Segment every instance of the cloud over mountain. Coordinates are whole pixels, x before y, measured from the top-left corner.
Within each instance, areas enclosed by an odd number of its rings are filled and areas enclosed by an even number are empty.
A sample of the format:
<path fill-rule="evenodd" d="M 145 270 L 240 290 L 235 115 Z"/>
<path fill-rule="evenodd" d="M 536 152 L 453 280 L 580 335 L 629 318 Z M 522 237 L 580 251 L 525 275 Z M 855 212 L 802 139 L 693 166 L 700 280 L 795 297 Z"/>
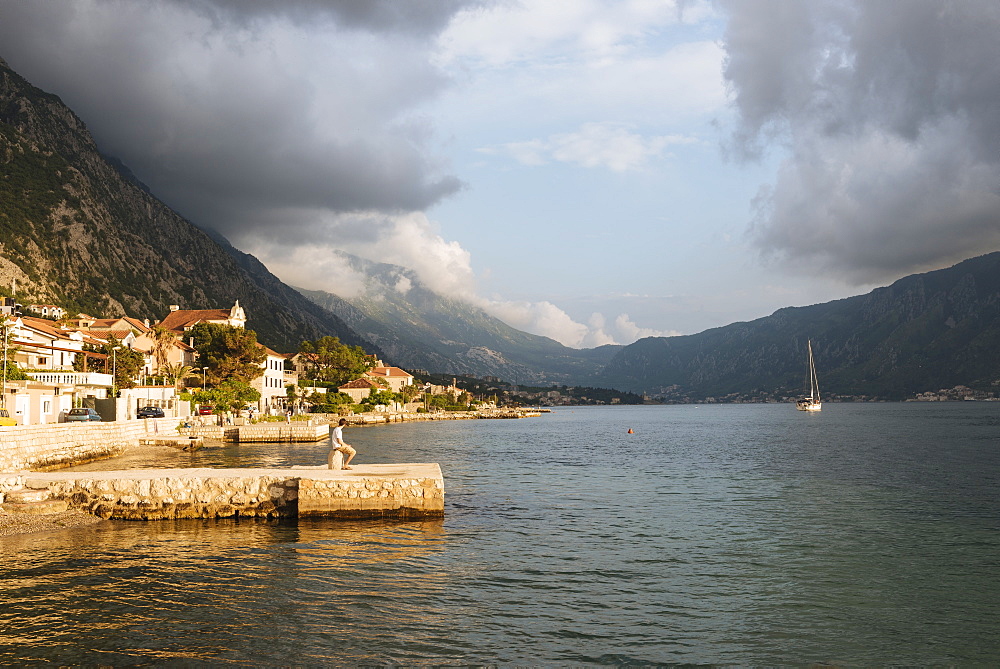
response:
<path fill-rule="evenodd" d="M 257 229 L 281 227 L 301 236 L 323 231 L 324 216 L 281 216 L 289 208 L 336 214 L 367 212 L 397 213 L 424 210 L 462 186 L 433 152 L 433 128 L 413 110 L 447 85 L 446 76 L 428 61 L 435 37 L 462 3 L 324 2 L 300 0 L 279 3 L 220 0 L 173 0 L 152 5 L 83 0 L 71 2 L 31 3 L 7 2 L 0 5 L 0 43 L 10 65 L 41 87 L 58 92 L 86 121 L 103 149 L 121 159 L 172 206 L 198 224 L 213 227 L 237 240 Z"/>

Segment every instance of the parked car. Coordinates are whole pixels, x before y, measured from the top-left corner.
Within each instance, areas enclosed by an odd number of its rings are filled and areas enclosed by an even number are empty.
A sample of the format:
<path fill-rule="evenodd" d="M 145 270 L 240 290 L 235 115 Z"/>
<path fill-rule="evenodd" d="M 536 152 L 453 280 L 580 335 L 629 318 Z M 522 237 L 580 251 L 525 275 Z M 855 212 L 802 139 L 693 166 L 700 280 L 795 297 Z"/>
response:
<path fill-rule="evenodd" d="M 199 407 L 198 411 L 198 415 L 212 415 L 214 411 L 214 406 L 204 405 Z"/>
<path fill-rule="evenodd" d="M 89 408 L 73 408 L 66 414 L 66 422 L 73 422 L 78 421 L 82 422 L 93 421 L 102 421 L 102 417 L 93 409 Z"/>
<path fill-rule="evenodd" d="M 6 409 L 0 408 L 0 426 L 13 426 L 17 424 L 16 419 L 10 416 L 9 411 Z"/>
<path fill-rule="evenodd" d="M 138 409 L 136 414 L 137 418 L 163 418 L 165 415 L 161 407 L 147 406 Z"/>

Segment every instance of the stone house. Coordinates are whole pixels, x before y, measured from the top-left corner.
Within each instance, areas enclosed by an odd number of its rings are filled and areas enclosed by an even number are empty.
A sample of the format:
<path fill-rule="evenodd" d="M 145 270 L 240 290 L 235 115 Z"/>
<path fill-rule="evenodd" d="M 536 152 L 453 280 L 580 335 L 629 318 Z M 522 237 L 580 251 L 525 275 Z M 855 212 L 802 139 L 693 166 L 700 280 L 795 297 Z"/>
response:
<path fill-rule="evenodd" d="M 370 396 L 372 389 L 379 391 L 388 389 L 373 379 L 367 378 L 361 378 L 353 380 L 338 387 L 338 391 L 349 395 L 354 403 L 360 403 L 366 398 Z"/>
<path fill-rule="evenodd" d="M 43 305 L 39 304 L 32 304 L 27 307 L 29 310 L 46 318 L 56 319 L 60 319 L 64 317 L 66 313 L 64 309 L 55 305 L 51 305 L 47 304 Z"/>
<path fill-rule="evenodd" d="M 401 368 L 393 367 L 377 366 L 367 371 L 364 376 L 371 379 L 380 380 L 384 381 L 392 393 L 400 393 L 403 387 L 413 385 L 414 377 Z"/>

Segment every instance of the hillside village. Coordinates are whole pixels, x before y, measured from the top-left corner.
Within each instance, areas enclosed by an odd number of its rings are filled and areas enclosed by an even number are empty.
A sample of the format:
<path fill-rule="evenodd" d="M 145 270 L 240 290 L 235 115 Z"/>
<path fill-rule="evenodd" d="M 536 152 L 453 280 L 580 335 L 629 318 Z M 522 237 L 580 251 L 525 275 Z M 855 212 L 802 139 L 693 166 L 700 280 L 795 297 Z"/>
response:
<path fill-rule="evenodd" d="M 135 419 L 141 409 L 152 407 L 171 417 L 185 418 L 193 412 L 227 417 L 231 413 L 244 414 L 251 418 L 304 413 L 320 403 L 326 408 L 364 404 L 383 410 L 398 410 L 418 397 L 426 403 L 426 396 L 446 396 L 452 404 L 461 393 L 455 386 L 414 385 L 414 376 L 398 367 L 386 366 L 373 356 L 366 356 L 355 377 L 336 385 L 315 380 L 316 356 L 306 353 L 282 354 L 257 341 L 254 332 L 247 330 L 256 349 L 247 386 L 234 405 L 215 401 L 214 391 L 233 383 L 220 364 L 200 357 L 194 335 L 206 326 L 220 326 L 220 331 L 245 330 L 247 314 L 237 300 L 230 308 L 186 310 L 173 305 L 159 322 L 131 317 L 97 318 L 82 314 L 70 317 L 56 305 L 20 305 L 10 298 L 0 301 L 0 337 L 3 345 L 2 404 L 16 424 L 42 424 L 64 421 L 71 408 L 92 407 L 105 420 Z"/>

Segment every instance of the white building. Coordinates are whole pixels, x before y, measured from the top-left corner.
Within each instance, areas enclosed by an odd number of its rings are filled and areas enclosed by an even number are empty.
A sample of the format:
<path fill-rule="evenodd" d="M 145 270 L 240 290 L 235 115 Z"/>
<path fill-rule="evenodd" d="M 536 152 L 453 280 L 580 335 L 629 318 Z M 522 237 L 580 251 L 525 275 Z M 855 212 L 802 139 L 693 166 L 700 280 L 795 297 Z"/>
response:
<path fill-rule="evenodd" d="M 297 384 L 297 373 L 285 370 L 286 356 L 262 345 L 258 344 L 265 352 L 267 356 L 262 364 L 263 374 L 250 384 L 261 393 L 259 407 L 263 412 L 272 414 L 283 413 L 285 410 L 287 398 L 286 386 Z"/>

